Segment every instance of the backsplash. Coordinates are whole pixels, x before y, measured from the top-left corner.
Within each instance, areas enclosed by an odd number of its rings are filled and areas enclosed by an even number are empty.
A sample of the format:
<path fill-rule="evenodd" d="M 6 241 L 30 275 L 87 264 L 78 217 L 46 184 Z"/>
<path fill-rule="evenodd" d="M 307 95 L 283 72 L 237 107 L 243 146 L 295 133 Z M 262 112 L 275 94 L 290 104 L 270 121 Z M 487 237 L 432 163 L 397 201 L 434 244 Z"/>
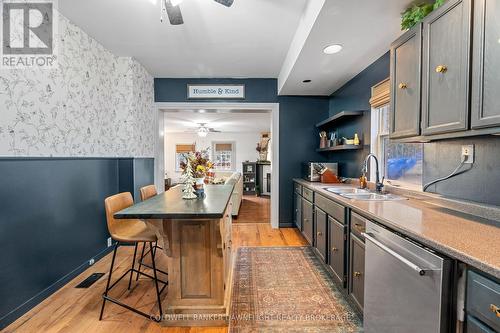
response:
<path fill-rule="evenodd" d="M 154 157 L 154 97 L 153 78 L 138 62 L 131 58 L 115 56 L 63 16 L 59 15 L 59 66 L 54 69 L 9 69 L 0 71 L 0 156 L 71 156 L 114 157 Z"/>
<path fill-rule="evenodd" d="M 429 187 L 427 191 L 436 193 L 450 197 L 494 205 L 500 205 L 500 197 L 499 193 L 500 185 L 500 136 L 486 136 L 433 142 L 424 144 L 423 184 L 427 183 L 435 179 L 448 175 L 457 167 L 460 162 L 461 154 L 461 145 L 475 144 L 475 152 L 474 163 L 469 171 L 445 181 L 440 182 Z M 471 167 L 468 165 L 464 165 L 462 171 Z"/>

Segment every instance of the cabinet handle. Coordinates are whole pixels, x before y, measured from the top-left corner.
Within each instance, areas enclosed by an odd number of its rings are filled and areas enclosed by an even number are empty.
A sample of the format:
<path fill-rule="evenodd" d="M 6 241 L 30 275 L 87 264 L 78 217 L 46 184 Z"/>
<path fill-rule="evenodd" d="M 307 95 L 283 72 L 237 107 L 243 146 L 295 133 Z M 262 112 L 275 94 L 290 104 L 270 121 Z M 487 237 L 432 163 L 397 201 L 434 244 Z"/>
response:
<path fill-rule="evenodd" d="M 324 234 L 321 232 L 317 232 L 317 236 L 321 236 Z"/>
<path fill-rule="evenodd" d="M 338 248 L 334 247 L 333 246 L 331 250 L 334 252 L 338 251 Z"/>
<path fill-rule="evenodd" d="M 444 65 L 438 65 L 435 70 L 438 73 L 445 73 L 447 71 L 447 67 Z"/>
<path fill-rule="evenodd" d="M 494 314 L 495 312 L 496 317 L 500 318 L 500 307 L 497 306 L 493 304 L 490 304 L 490 309 Z"/>
<path fill-rule="evenodd" d="M 309 219 L 304 219 L 304 222 L 309 222 Z"/>
<path fill-rule="evenodd" d="M 354 273 L 354 277 L 360 277 L 362 275 L 361 272 L 355 271 Z"/>
<path fill-rule="evenodd" d="M 406 89 L 407 88 L 407 84 L 405 83 L 399 83 L 398 87 L 400 88 L 398 89 Z"/>

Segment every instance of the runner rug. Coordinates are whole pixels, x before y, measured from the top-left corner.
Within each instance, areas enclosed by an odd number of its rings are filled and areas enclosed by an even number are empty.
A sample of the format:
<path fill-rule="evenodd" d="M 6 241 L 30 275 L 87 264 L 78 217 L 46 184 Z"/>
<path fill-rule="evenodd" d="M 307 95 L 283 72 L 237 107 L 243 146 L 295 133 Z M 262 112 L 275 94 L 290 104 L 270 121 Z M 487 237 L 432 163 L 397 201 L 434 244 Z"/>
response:
<path fill-rule="evenodd" d="M 261 332 L 271 332 L 276 333 L 287 332 L 362 332 L 362 324 L 352 304 L 346 298 L 334 282 L 324 267 L 314 254 L 311 247 L 244 247 L 238 249 L 234 270 L 229 332 L 234 333 Z"/>

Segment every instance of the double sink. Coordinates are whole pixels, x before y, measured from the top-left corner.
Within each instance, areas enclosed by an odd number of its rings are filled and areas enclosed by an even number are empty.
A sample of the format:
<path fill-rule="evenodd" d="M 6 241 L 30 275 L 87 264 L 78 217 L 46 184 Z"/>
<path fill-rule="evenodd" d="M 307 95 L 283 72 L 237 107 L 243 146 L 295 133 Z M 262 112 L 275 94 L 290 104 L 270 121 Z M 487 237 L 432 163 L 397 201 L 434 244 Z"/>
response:
<path fill-rule="evenodd" d="M 383 194 L 377 193 L 364 189 L 353 188 L 345 187 L 326 187 L 325 190 L 349 199 L 357 200 L 370 201 L 386 201 L 403 200 L 407 200 L 407 198 L 400 196 L 392 194 Z"/>

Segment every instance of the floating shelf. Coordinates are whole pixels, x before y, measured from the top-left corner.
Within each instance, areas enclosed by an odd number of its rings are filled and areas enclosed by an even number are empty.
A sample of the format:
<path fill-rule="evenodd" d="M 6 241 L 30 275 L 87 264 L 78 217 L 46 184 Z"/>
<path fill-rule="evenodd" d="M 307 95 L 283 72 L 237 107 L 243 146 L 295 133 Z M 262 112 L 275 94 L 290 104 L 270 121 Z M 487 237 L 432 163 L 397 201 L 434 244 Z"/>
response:
<path fill-rule="evenodd" d="M 316 127 L 323 127 L 323 126 L 346 120 L 346 119 L 361 116 L 367 111 L 364 110 L 361 110 L 357 111 L 342 111 L 331 117 L 327 118 L 327 119 L 316 124 Z"/>
<path fill-rule="evenodd" d="M 363 149 L 363 145 L 359 144 L 361 145 L 338 145 L 333 147 L 319 148 L 315 150 L 318 152 L 334 151 L 353 150 L 358 150 Z"/>

